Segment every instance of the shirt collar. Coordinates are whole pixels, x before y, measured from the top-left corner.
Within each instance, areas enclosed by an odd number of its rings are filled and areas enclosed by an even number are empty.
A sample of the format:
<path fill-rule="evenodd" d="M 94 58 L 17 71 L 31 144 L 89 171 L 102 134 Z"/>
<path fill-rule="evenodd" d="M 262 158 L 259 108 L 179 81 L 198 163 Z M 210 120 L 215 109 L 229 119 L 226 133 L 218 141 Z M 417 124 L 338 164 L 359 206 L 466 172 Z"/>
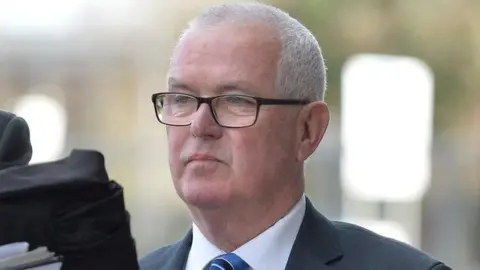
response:
<path fill-rule="evenodd" d="M 192 228 L 192 234 L 193 236 L 192 243 L 187 262 L 186 270 L 197 270 L 202 269 L 214 258 L 220 255 L 226 253 L 218 248 L 213 244 L 201 233 L 199 229 L 195 223 L 193 223 Z"/>
<path fill-rule="evenodd" d="M 290 210 L 288 214 L 275 223 L 274 225 L 233 252 L 239 256 L 250 265 L 252 269 L 256 270 L 279 269 L 285 269 L 292 248 L 304 216 L 306 207 L 306 199 L 304 194 L 294 207 Z M 194 222 L 192 226 L 193 239 L 187 263 L 187 270 L 192 270 L 203 269 L 213 258 L 226 253 L 214 245 L 202 234 Z"/>

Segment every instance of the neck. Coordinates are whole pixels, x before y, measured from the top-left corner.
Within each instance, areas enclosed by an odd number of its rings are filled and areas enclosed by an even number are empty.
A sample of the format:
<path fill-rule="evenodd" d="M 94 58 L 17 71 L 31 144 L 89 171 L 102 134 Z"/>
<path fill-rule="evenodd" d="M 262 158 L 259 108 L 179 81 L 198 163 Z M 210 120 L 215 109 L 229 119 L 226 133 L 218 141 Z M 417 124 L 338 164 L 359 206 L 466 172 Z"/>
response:
<path fill-rule="evenodd" d="M 303 195 L 304 189 L 304 185 L 298 185 L 286 187 L 280 192 L 268 199 L 250 200 L 234 206 L 230 205 L 222 208 L 212 209 L 199 209 L 192 206 L 189 207 L 196 225 L 205 237 L 216 246 L 220 249 L 226 252 L 232 252 L 266 230 L 287 214 L 295 205 Z"/>

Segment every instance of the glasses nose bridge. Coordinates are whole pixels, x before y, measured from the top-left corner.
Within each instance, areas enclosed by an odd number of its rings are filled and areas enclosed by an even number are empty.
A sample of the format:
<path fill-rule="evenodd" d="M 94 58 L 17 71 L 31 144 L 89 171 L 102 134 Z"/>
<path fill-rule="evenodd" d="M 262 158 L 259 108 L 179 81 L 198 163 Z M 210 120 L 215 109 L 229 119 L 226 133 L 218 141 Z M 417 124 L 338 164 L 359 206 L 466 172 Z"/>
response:
<path fill-rule="evenodd" d="M 215 117 L 214 107 L 213 104 L 213 100 L 214 100 L 218 97 L 196 97 L 197 99 L 197 112 L 202 104 L 206 104 L 208 105 L 211 112 L 214 117 Z"/>
<path fill-rule="evenodd" d="M 212 101 L 217 97 L 196 97 L 197 101 L 197 110 L 199 109 L 201 105 L 205 103 L 206 104 L 212 109 L 213 102 Z"/>
<path fill-rule="evenodd" d="M 197 111 L 196 109 L 197 113 L 199 109 L 202 104 L 207 104 L 209 108 L 211 115 L 218 124 L 218 121 L 213 104 L 213 101 L 218 97 L 196 97 L 197 101 Z"/>

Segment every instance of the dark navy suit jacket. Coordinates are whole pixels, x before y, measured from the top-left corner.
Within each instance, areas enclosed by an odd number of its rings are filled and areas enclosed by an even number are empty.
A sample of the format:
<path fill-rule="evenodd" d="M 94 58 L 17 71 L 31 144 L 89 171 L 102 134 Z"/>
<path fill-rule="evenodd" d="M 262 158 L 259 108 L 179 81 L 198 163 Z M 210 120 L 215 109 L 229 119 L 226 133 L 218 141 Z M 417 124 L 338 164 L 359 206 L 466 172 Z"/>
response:
<path fill-rule="evenodd" d="M 452 270 L 448 266 L 430 256 L 405 244 L 379 235 L 358 226 L 341 222 L 332 222 L 319 213 L 307 198 L 306 212 L 287 264 L 286 270 Z M 152 252 L 140 260 L 140 270 L 180 270 L 184 269 L 191 245 L 193 232 L 189 231 L 183 239 L 175 243 Z M 271 269 L 275 270 L 284 270 L 282 269 Z"/>

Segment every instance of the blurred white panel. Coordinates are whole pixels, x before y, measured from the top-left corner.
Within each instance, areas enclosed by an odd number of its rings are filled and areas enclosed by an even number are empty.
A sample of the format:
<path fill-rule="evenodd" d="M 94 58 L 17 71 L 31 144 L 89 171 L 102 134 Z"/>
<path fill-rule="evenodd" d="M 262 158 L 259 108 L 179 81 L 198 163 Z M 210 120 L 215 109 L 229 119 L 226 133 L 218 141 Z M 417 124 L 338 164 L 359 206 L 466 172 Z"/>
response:
<path fill-rule="evenodd" d="M 40 1 L 34 0 L 0 0 L 0 29 L 4 32 L 15 34 L 64 34 L 70 31 L 74 24 L 81 10 L 84 0 L 44 0 Z"/>
<path fill-rule="evenodd" d="M 123 21 L 128 22 L 128 18 L 137 10 L 139 10 L 142 5 L 142 1 L 124 0 L 93 0 L 95 1 L 90 0 L 87 4 L 87 8 L 101 11 L 105 18 L 104 19 L 115 21 Z"/>
<path fill-rule="evenodd" d="M 90 26 L 85 29 L 96 31 L 102 31 L 109 35 L 117 33 L 126 33 L 134 29 L 137 31 L 144 31 L 144 29 L 149 23 L 153 14 L 150 13 L 152 4 L 152 0 L 88 0 L 85 6 L 85 12 L 81 22 L 85 26 Z"/>
<path fill-rule="evenodd" d="M 342 75 L 341 116 L 341 140 L 342 146 L 341 167 L 342 183 L 347 195 L 370 201 L 414 201 L 422 197 L 429 186 L 430 178 L 431 149 L 433 128 L 434 81 L 432 73 L 426 64 L 415 58 L 395 56 L 364 54 L 351 57 L 344 66 Z"/>
<path fill-rule="evenodd" d="M 7 0 L 0 0 L 0 32 L 15 36 L 29 35 L 64 36 L 87 30 L 91 33 L 102 32 L 106 30 L 112 30 L 116 33 L 120 33 L 127 32 L 132 29 L 142 30 L 137 26 L 143 26 L 147 24 L 154 14 L 150 14 L 154 0 L 45 0 L 41 1 L 35 0 L 19 0 L 15 1 Z"/>
<path fill-rule="evenodd" d="M 30 164 L 53 161 L 59 158 L 64 148 L 66 136 L 67 122 L 67 112 L 61 103 L 55 99 L 43 94 L 30 94 L 20 98 L 16 103 L 13 110 L 15 114 L 24 118 L 28 124 L 30 129 L 33 154 Z"/>

